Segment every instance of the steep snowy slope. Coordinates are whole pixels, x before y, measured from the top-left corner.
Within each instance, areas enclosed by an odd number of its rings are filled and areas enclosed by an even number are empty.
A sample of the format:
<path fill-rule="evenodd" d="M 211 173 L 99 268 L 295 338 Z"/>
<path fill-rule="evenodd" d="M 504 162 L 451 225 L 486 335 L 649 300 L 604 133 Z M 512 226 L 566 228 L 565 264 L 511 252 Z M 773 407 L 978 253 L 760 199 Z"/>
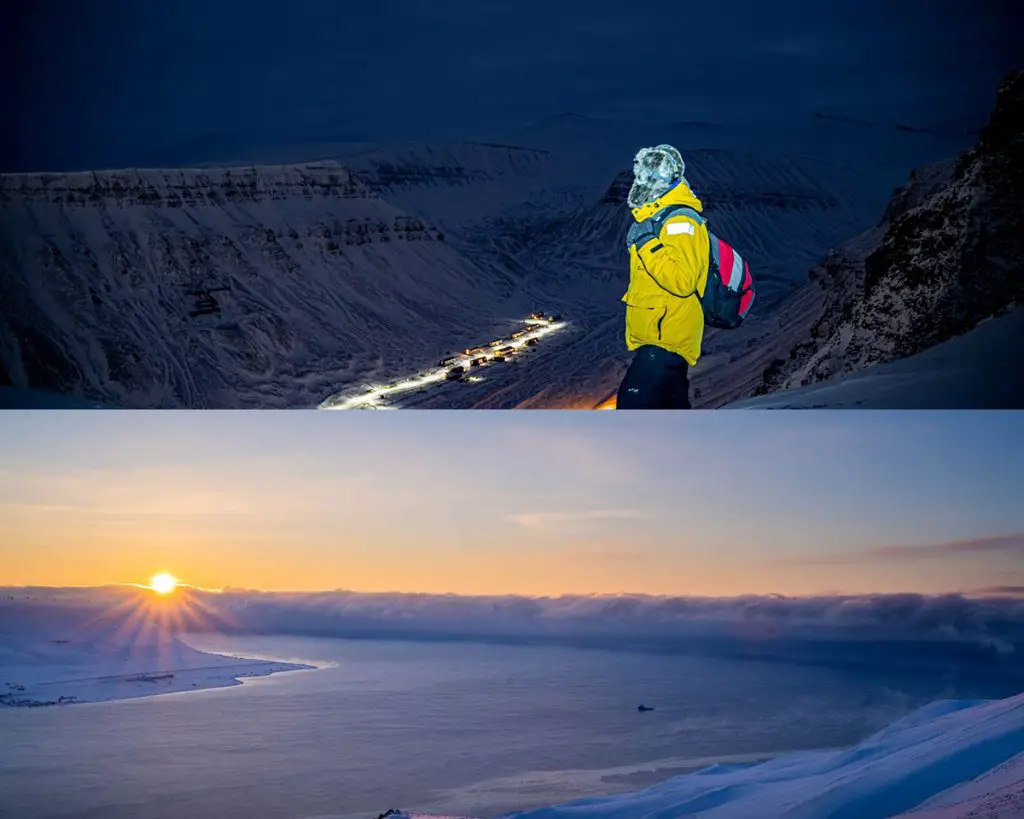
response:
<path fill-rule="evenodd" d="M 882 221 L 884 232 L 853 250 L 844 247 L 824 259 L 814 274 L 826 291 L 826 306 L 805 336 L 766 370 L 755 392 L 766 393 L 817 383 L 879 363 L 906 358 L 968 331 L 993 314 L 1024 297 L 1024 72 L 1015 72 L 1002 83 L 993 115 L 976 145 L 956 161 L 923 168 L 896 194 Z"/>
<path fill-rule="evenodd" d="M 883 819 L 898 815 L 903 819 L 1014 819 L 1024 810 L 1024 694 L 1000 701 L 939 701 L 924 707 L 847 750 L 790 753 L 759 764 L 720 764 L 634 792 L 583 799 L 557 806 L 506 814 L 502 819 L 661 819 L 694 816 L 711 819 Z M 392 810 L 378 816 L 396 819 L 443 819 L 438 817 Z"/>
<path fill-rule="evenodd" d="M 968 782 L 953 787 L 909 813 L 902 814 L 896 819 L 1018 819 L 1024 815 L 1024 752 L 1011 760 Z"/>
<path fill-rule="evenodd" d="M 1019 306 L 1001 315 L 985 320 L 964 335 L 955 337 L 908 358 L 876 365 L 811 385 L 772 393 L 728 404 L 726 408 L 785 409 L 813 408 L 942 409 L 1016 409 L 1024 407 L 1024 364 L 1020 352 L 1024 347 L 1024 308 Z"/>
<path fill-rule="evenodd" d="M 0 176 L 0 385 L 40 388 L 130 407 L 309 407 L 346 384 L 395 375 L 435 358 L 448 348 L 489 334 L 517 285 L 500 271 L 483 272 L 446 243 L 439 229 L 382 201 L 338 164 L 327 164 L 221 170 L 137 171 Z"/>
<path fill-rule="evenodd" d="M 882 819 L 915 807 L 942 791 L 985 773 L 1024 752 L 1024 694 L 1007 700 L 982 703 L 951 701 L 933 703 L 848 750 L 796 753 L 754 766 L 719 765 L 694 774 L 683 776 L 635 793 L 575 801 L 562 806 L 510 814 L 506 819 L 592 819 L 654 819 L 658 817 L 700 816 L 709 819 L 758 816 L 776 819 Z"/>
<path fill-rule="evenodd" d="M 404 211 L 425 218 L 445 231 L 447 241 L 491 276 L 516 276 L 528 283 L 542 274 L 527 260 L 518 257 L 539 233 L 596 201 L 608 179 L 576 158 L 541 150 L 497 144 L 454 142 L 384 146 L 339 153 L 338 159 L 379 196 Z"/>
<path fill-rule="evenodd" d="M 900 815 L 897 819 L 1018 819 L 1024 815 L 1024 752 L 1003 764 L 961 785 L 956 786 L 925 803 L 911 812 Z"/>

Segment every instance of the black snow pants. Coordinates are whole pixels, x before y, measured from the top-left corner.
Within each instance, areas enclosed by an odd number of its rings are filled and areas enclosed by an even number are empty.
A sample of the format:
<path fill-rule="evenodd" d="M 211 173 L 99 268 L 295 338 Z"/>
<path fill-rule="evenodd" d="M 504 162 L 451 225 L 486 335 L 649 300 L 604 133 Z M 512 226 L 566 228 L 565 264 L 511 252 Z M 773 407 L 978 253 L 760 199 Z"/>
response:
<path fill-rule="evenodd" d="M 690 409 L 688 372 L 689 366 L 683 357 L 658 347 L 647 345 L 639 348 L 619 387 L 616 402 L 616 409 Z"/>

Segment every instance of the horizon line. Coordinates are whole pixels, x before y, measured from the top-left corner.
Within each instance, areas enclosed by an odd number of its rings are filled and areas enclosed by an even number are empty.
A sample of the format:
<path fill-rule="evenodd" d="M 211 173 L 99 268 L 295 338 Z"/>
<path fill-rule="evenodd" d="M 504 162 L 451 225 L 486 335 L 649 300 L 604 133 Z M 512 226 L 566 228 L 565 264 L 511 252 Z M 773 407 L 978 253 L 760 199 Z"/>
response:
<path fill-rule="evenodd" d="M 933 592 L 905 591 L 886 592 L 870 591 L 824 591 L 802 594 L 787 594 L 775 592 L 754 592 L 718 595 L 706 595 L 682 593 L 673 594 L 633 591 L 545 594 L 533 594 L 518 592 L 478 593 L 425 591 L 419 590 L 360 590 L 347 588 L 263 589 L 228 585 L 218 588 L 198 586 L 179 580 L 177 588 L 212 594 L 249 593 L 291 595 L 320 594 L 340 594 L 370 596 L 447 597 L 474 599 L 507 598 L 538 600 L 624 598 L 715 600 L 769 599 L 783 600 L 848 599 L 869 597 L 886 598 L 909 596 L 919 598 L 964 597 L 1024 597 L 1024 586 L 1007 585 Z M 0 592 L 15 590 L 70 590 L 135 589 L 151 591 L 151 587 L 135 581 L 111 581 L 92 585 L 0 584 Z"/>

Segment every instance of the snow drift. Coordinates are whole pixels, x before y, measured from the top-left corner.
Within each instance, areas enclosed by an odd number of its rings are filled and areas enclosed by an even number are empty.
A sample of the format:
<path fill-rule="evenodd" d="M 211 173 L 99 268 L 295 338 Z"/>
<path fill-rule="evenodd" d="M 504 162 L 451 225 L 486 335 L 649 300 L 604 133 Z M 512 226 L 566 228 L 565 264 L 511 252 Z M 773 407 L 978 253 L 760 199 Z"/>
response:
<path fill-rule="evenodd" d="M 510 814 L 505 819 L 618 819 L 699 816 L 709 819 L 758 816 L 780 819 L 883 819 L 914 808 L 941 792 L 981 775 L 1024 752 L 1024 694 L 1006 700 L 991 702 L 942 701 L 926 706 L 848 750 L 790 754 L 755 766 L 715 766 L 635 793 L 573 802 L 566 805 Z"/>
<path fill-rule="evenodd" d="M 1024 694 L 998 701 L 941 701 L 925 706 L 847 750 L 790 753 L 759 764 L 719 764 L 636 792 L 578 800 L 562 805 L 507 814 L 501 819 L 663 819 L 692 816 L 713 819 L 883 819 L 899 815 L 908 819 L 1011 819 L 1024 813 Z M 388 812 L 393 819 L 441 819 L 418 814 Z"/>

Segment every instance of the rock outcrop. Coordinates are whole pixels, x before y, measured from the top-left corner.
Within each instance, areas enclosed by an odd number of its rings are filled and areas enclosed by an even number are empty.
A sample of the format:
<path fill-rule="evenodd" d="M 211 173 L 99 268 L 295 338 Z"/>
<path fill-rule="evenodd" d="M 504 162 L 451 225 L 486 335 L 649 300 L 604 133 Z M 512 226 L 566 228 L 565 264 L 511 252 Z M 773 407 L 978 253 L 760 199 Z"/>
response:
<path fill-rule="evenodd" d="M 1006 309 L 1024 296 L 1024 70 L 1010 73 L 1000 86 L 995 109 L 977 144 L 957 159 L 914 170 L 906 186 L 896 191 L 878 227 L 828 253 L 812 271 L 811 285 L 824 291 L 825 303 L 810 330 L 791 347 L 787 356 L 776 358 L 765 370 L 755 394 L 765 394 L 824 381 L 880 363 L 907 358 L 975 328 L 983 320 Z"/>

